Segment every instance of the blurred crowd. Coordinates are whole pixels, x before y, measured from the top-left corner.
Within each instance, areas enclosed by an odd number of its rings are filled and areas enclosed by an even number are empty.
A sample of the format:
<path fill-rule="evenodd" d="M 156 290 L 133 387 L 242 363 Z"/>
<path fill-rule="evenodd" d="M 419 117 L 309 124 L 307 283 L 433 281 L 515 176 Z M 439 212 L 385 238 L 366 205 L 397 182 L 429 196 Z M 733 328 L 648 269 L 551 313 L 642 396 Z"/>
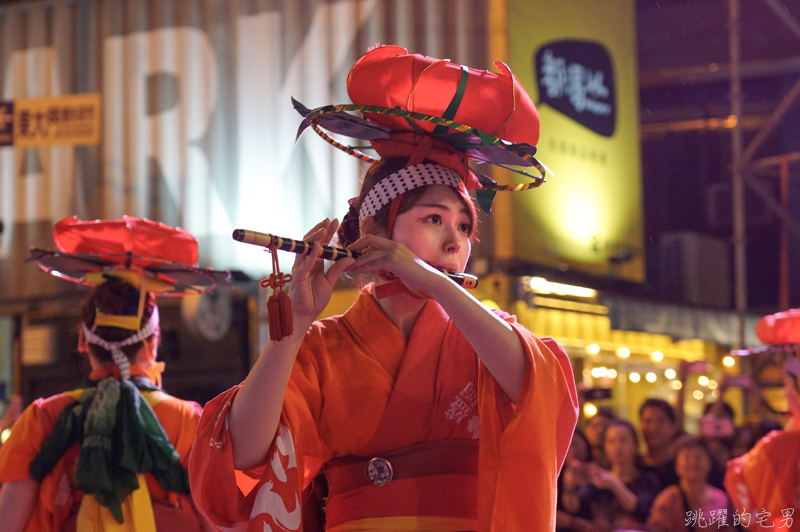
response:
<path fill-rule="evenodd" d="M 708 528 L 730 531 L 752 529 L 752 525 L 767 517 L 759 514 L 761 508 L 736 508 L 723 483 L 732 459 L 743 456 L 768 434 L 782 428 L 774 412 L 763 399 L 756 384 L 740 375 L 734 385 L 733 379 L 723 379 L 717 401 L 707 405 L 699 423 L 699 435 L 690 435 L 684 429 L 682 389 L 674 405 L 662 399 L 650 398 L 641 405 L 638 412 L 640 434 L 629 420 L 619 419 L 611 409 L 601 408 L 575 431 L 567 457 L 558 480 L 557 531 L 602 532 L 616 530 L 634 530 L 658 532 L 691 531 Z M 734 424 L 734 411 L 724 399 L 725 391 L 733 386 L 742 387 L 756 407 L 758 419 L 739 426 Z M 678 378 L 685 384 L 688 364 L 683 363 Z M 793 511 L 783 515 L 789 520 L 782 529 L 792 529 Z M 770 522 L 776 522 L 776 516 L 770 516 Z"/>

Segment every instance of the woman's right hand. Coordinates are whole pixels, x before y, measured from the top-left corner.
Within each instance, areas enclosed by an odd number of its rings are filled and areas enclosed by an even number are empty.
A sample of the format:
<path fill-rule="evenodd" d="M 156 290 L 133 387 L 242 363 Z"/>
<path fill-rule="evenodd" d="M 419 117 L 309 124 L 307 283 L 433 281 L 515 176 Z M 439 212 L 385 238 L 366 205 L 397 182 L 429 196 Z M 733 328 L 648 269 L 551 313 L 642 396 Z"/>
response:
<path fill-rule="evenodd" d="M 589 482 L 588 476 L 586 472 L 588 468 L 589 464 L 584 464 L 577 460 L 573 460 L 564 464 L 563 475 L 563 489 L 570 492 L 575 491 L 584 486 Z"/>
<path fill-rule="evenodd" d="M 322 251 L 322 245 L 328 245 L 338 229 L 339 223 L 337 219 L 331 220 L 326 218 L 309 231 L 304 237 L 305 241 L 314 243 L 312 250 L 306 255 L 297 255 L 292 270 L 292 280 L 288 285 L 291 299 L 294 318 L 301 325 L 304 330 L 315 320 L 328 304 L 337 280 L 356 260 L 347 258 L 333 262 L 326 273 L 324 269 L 324 260 L 320 258 Z"/>
<path fill-rule="evenodd" d="M 619 480 L 609 471 L 594 463 L 587 464 L 589 471 L 590 482 L 596 487 L 600 489 L 604 489 L 613 490 Z"/>

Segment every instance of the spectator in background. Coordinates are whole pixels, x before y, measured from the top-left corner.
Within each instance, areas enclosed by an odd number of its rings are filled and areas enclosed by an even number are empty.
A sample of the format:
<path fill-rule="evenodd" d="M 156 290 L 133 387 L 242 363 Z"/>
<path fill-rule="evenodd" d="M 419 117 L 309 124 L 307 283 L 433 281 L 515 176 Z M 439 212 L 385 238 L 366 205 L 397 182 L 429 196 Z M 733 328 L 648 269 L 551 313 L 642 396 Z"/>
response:
<path fill-rule="evenodd" d="M 728 518 L 724 525 L 718 518 L 723 510 L 726 516 L 733 516 L 733 511 L 729 498 L 723 491 L 708 484 L 708 476 L 712 466 L 711 455 L 700 439 L 692 436 L 682 436 L 677 446 L 676 468 L 680 483 L 668 487 L 659 494 L 654 503 L 647 524 L 654 532 L 673 532 L 681 530 L 696 530 L 709 527 L 718 530 L 733 532 L 732 519 Z"/>
<path fill-rule="evenodd" d="M 654 469 L 659 478 L 661 489 L 678 482 L 678 478 L 675 472 L 673 443 L 678 430 L 675 423 L 675 412 L 668 402 L 662 399 L 648 398 L 640 408 L 640 424 L 643 436 L 647 446 L 647 452 L 643 459 L 645 464 Z"/>
<path fill-rule="evenodd" d="M 771 419 L 764 419 L 758 423 L 748 423 L 735 429 L 731 451 L 731 458 L 737 458 L 748 452 L 764 437 L 772 431 L 780 431 L 782 428 L 778 422 Z"/>
<path fill-rule="evenodd" d="M 585 429 L 585 435 L 588 442 L 591 447 L 591 451 L 594 462 L 606 469 L 610 469 L 610 464 L 604 450 L 604 442 L 606 430 L 610 424 L 614 422 L 617 418 L 609 408 L 605 407 L 601 407 L 596 414 L 588 420 Z"/>
<path fill-rule="evenodd" d="M 722 400 L 722 393 L 716 402 L 706 404 L 703 415 L 699 420 L 699 435 L 711 459 L 711 469 L 708 476 L 708 483 L 719 489 L 724 489 L 725 464 L 732 458 L 731 451 L 735 433 L 733 408 L 726 402 Z"/>
<path fill-rule="evenodd" d="M 611 471 L 606 470 L 595 464 L 589 464 L 590 479 L 595 489 L 590 495 L 592 515 L 596 524 L 600 525 L 604 530 L 631 529 L 640 529 L 647 520 L 651 506 L 660 489 L 659 479 L 654 472 L 643 464 L 639 451 L 639 443 L 635 428 L 628 421 L 616 420 L 607 428 L 605 440 L 605 452 L 611 465 Z"/>
<path fill-rule="evenodd" d="M 735 414 L 732 406 L 728 403 L 722 400 L 722 394 L 716 402 L 706 403 L 701 419 L 699 430 L 701 438 L 710 437 L 723 444 L 727 449 L 727 451 L 720 451 L 719 459 L 727 458 L 725 453 L 728 452 L 733 442 L 733 438 L 735 431 Z M 711 419 L 712 415 L 716 423 L 707 427 L 703 426 L 702 419 Z M 704 443 L 711 453 L 713 457 L 717 457 L 714 450 L 705 441 Z M 706 434 L 703 433 L 705 429 Z"/>
<path fill-rule="evenodd" d="M 589 497 L 591 485 L 589 481 L 587 468 L 592 461 L 592 450 L 588 440 L 580 430 L 576 429 L 560 475 L 558 479 L 558 493 L 556 523 L 556 532 L 600 532 L 599 528 L 593 524 Z"/>
<path fill-rule="evenodd" d="M 729 418 L 733 424 L 734 413 L 730 405 L 722 400 L 726 391 L 732 388 L 741 388 L 743 394 L 747 395 L 757 421 L 752 421 L 741 426 L 734 428 L 729 443 L 730 453 L 726 461 L 740 456 L 751 450 L 756 443 L 770 432 L 774 430 L 781 430 L 781 425 L 776 419 L 781 419 L 783 414 L 773 409 L 769 403 L 765 401 L 758 383 L 747 374 L 743 373 L 735 376 L 725 375 L 720 384 L 720 399 L 708 407 L 705 413 L 713 414 L 722 419 Z M 714 457 L 719 461 L 722 457 L 714 453 L 714 449 L 710 449 Z M 717 485 L 712 481 L 712 485 Z"/>
<path fill-rule="evenodd" d="M 703 416 L 699 421 L 699 433 L 712 458 L 712 467 L 708 480 L 709 484 L 723 490 L 727 462 L 747 452 L 764 436 L 772 430 L 780 430 L 780 425 L 768 416 L 776 414 L 763 399 L 759 385 L 747 374 L 734 375 L 725 375 L 721 381 L 719 389 L 720 393 L 717 401 L 706 405 Z M 734 421 L 735 416 L 733 408 L 724 399 L 725 393 L 732 388 L 740 388 L 743 394 L 748 395 L 756 415 L 761 421 L 736 428 Z"/>
<path fill-rule="evenodd" d="M 711 470 L 708 477 L 708 482 L 713 486 L 723 490 L 723 482 L 725 474 L 725 465 L 730 458 L 730 451 L 734 430 L 734 412 L 731 406 L 722 399 L 727 386 L 724 378 L 719 389 L 720 393 L 717 401 L 705 405 L 703 415 L 699 421 L 699 434 L 711 457 Z M 675 434 L 685 433 L 684 418 L 684 408 L 688 377 L 692 374 L 708 373 L 710 366 L 706 361 L 692 361 L 682 360 L 678 372 L 678 379 L 681 385 L 677 393 L 676 404 L 674 408 L 674 418 Z M 662 489 L 677 482 L 677 477 L 664 470 Z"/>

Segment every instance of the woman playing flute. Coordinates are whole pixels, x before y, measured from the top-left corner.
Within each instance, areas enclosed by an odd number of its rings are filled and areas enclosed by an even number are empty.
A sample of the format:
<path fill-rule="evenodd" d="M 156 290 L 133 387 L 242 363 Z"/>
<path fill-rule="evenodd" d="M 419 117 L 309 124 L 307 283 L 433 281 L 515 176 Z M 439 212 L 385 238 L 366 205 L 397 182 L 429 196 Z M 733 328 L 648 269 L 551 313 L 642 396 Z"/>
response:
<path fill-rule="evenodd" d="M 328 486 L 325 529 L 331 531 L 516 531 L 554 528 L 556 481 L 577 418 L 577 400 L 569 359 L 554 340 L 537 338 L 506 313 L 490 311 L 439 270 L 464 271 L 476 230 L 476 210 L 466 191 L 479 186 L 468 166 L 467 142 L 477 146 L 472 152 L 486 158 L 512 145 L 490 144 L 472 128 L 493 132 L 531 152 L 538 136 L 538 116 L 530 99 L 510 72 L 495 75 L 408 53 L 400 47 L 379 47 L 360 58 L 350 73 L 347 87 L 354 102 L 379 110 L 353 120 L 388 130 L 387 138 L 369 138 L 382 159 L 371 166 L 344 222 L 322 220 L 304 238 L 315 244 L 311 254 L 296 257 L 289 289 L 296 330 L 283 341 L 269 343 L 243 383 L 206 405 L 190 461 L 191 488 L 203 513 L 219 527 L 254 530 L 309 530 L 308 504 L 301 493 L 323 467 Z M 339 276 L 344 272 L 376 275 L 345 315 L 315 321 L 327 304 Z M 344 258 L 324 269 L 320 251 L 338 232 L 339 244 L 361 254 L 357 259 Z M 482 82 L 494 87 L 500 95 L 484 117 L 474 116 Z M 307 112 L 304 125 L 337 127 L 336 118 L 315 121 L 331 107 Z M 396 101 L 415 101 L 416 109 L 407 109 L 416 126 L 393 115 Z M 399 80 L 381 87 L 382 71 L 413 73 L 405 88 Z M 439 109 L 421 103 L 453 92 Z M 453 89 L 425 83 L 433 78 L 454 81 Z M 256 484 L 249 492 L 236 483 L 244 474 Z M 464 123 L 459 135 L 446 133 Z M 393 101 L 392 90 L 405 93 Z M 467 108 L 462 116 L 452 108 Z"/>

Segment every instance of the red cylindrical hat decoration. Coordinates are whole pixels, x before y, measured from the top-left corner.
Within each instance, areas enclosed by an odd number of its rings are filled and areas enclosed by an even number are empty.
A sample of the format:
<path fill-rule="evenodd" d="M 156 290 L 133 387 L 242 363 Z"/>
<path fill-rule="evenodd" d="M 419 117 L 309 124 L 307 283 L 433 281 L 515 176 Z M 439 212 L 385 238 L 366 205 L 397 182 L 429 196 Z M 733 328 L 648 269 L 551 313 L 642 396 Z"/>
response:
<path fill-rule="evenodd" d="M 790 310 L 762 317 L 757 323 L 755 328 L 757 336 L 763 343 L 771 345 L 782 345 L 800 343 L 800 309 L 790 309 Z"/>
<path fill-rule="evenodd" d="M 405 48 L 397 46 L 381 46 L 363 55 L 352 67 L 347 80 L 348 93 L 355 104 L 382 106 L 442 117 L 457 94 L 465 71 L 467 76 L 465 92 L 460 96 L 455 115 L 449 119 L 491 134 L 511 143 L 525 143 L 535 146 L 539 138 L 540 122 L 538 112 L 523 86 L 506 65 L 500 62 L 494 64 L 502 71 L 498 74 L 465 67 L 448 61 L 415 54 L 409 54 Z M 405 118 L 383 114 L 365 113 L 366 117 L 375 123 L 397 130 L 415 131 Z M 421 132 L 430 133 L 436 126 L 430 122 L 414 121 Z"/>
<path fill-rule="evenodd" d="M 151 265 L 153 261 L 146 261 L 147 256 L 194 266 L 198 261 L 198 245 L 196 239 L 185 230 L 169 226 L 162 223 L 125 215 L 122 220 L 106 220 L 82 221 L 74 216 L 60 221 L 54 226 L 53 235 L 57 248 L 64 253 L 102 253 L 122 255 L 130 253 L 133 257 L 131 261 L 132 266 L 145 267 Z"/>

